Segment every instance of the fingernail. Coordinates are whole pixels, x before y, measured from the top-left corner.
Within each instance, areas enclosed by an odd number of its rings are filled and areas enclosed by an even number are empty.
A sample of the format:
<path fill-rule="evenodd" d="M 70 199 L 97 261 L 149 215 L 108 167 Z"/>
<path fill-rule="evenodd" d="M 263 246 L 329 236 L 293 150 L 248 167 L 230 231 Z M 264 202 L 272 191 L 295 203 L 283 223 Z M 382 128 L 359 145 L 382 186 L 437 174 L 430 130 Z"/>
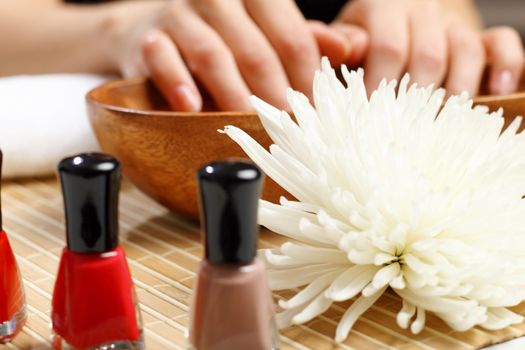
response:
<path fill-rule="evenodd" d="M 197 112 L 201 110 L 202 106 L 202 101 L 198 93 L 194 91 L 194 89 L 187 85 L 182 84 L 175 87 L 174 91 L 175 103 L 176 108 L 182 111 L 191 112 Z"/>
<path fill-rule="evenodd" d="M 348 38 L 344 35 L 340 33 L 336 32 L 338 34 L 337 38 L 339 39 L 339 43 L 342 49 L 345 60 L 346 60 L 351 53 L 352 49 L 352 44 Z"/>
<path fill-rule="evenodd" d="M 367 39 L 365 34 L 363 33 L 359 32 L 355 33 L 351 36 L 349 41 L 350 51 L 349 55 L 351 59 L 354 63 L 358 63 L 359 60 L 362 59 L 363 51 L 364 51 Z"/>
<path fill-rule="evenodd" d="M 496 73 L 494 75 L 491 82 L 491 92 L 495 94 L 508 94 L 514 92 L 517 88 L 517 83 L 514 76 L 510 70 L 504 70 Z"/>

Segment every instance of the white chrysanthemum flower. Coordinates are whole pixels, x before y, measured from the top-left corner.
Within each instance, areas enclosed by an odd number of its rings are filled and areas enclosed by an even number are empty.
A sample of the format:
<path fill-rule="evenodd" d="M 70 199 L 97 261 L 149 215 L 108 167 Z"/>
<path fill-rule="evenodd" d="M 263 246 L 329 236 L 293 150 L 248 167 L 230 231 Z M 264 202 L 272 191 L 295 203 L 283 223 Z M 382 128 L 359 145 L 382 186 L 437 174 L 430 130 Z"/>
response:
<path fill-rule="evenodd" d="M 363 71 L 350 72 L 343 66 L 342 71 L 347 87 L 338 80 L 327 59 L 323 59 L 322 70 L 316 74 L 314 82 L 314 109 L 303 94 L 290 90 L 287 97 L 297 122 L 289 116 L 255 97 L 250 98 L 274 144 L 268 152 L 243 131 L 233 126 L 227 126 L 224 131 L 273 179 L 299 201 L 282 199 L 279 205 L 261 201 L 259 222 L 269 229 L 292 239 L 278 249 L 261 251 L 267 263 L 270 286 L 275 290 L 303 287 L 296 295 L 279 305 L 285 310 L 277 316 L 281 326 L 307 322 L 327 310 L 332 303 L 358 297 L 343 315 L 336 332 L 336 341 L 344 341 L 356 320 L 390 287 L 402 298 L 403 305 L 397 316 L 397 324 L 417 334 L 424 328 L 426 311 L 432 312 L 457 331 L 479 325 L 491 330 L 522 322 L 522 317 L 506 309 L 525 300 L 525 177 L 525 133 L 516 134 L 522 120 L 518 118 L 503 132 L 502 110 L 491 114 L 486 107 L 474 107 L 467 95 L 451 97 L 441 109 L 446 91 L 427 88 L 408 87 L 408 76 L 403 77 L 396 95 L 396 82 L 382 82 L 369 101 L 363 81 Z"/>

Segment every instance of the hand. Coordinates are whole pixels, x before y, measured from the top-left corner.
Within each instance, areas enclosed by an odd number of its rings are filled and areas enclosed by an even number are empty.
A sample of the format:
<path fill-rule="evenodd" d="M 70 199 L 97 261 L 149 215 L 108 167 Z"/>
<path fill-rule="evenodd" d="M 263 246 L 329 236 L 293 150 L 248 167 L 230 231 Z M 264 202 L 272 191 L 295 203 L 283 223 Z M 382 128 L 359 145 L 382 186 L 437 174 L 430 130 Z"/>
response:
<path fill-rule="evenodd" d="M 320 65 L 320 53 L 329 55 L 336 61 L 347 61 L 354 56 L 360 60 L 359 52 L 350 51 L 347 38 L 342 31 L 336 31 L 319 22 L 306 22 L 292 0 L 174 0 L 157 8 L 149 18 L 130 22 L 125 29 L 119 28 L 120 43 L 115 51 L 116 60 L 125 76 L 149 75 L 174 109 L 182 111 L 199 111 L 202 106 L 202 97 L 197 87 L 197 81 L 211 95 L 218 108 L 225 110 L 249 110 L 248 97 L 254 93 L 272 104 L 282 108 L 286 108 L 285 89 L 290 86 L 311 96 L 313 73 Z M 343 30 L 364 33 L 362 29 L 345 26 Z"/>
<path fill-rule="evenodd" d="M 406 71 L 410 73 L 412 80 L 424 86 L 433 83 L 437 86 L 444 85 L 449 94 L 457 94 L 467 90 L 472 96 L 478 93 L 482 76 L 487 64 L 491 65 L 489 85 L 490 92 L 498 94 L 511 92 L 516 90 L 523 67 L 524 49 L 517 33 L 510 28 L 495 28 L 482 33 L 450 10 L 445 9 L 439 1 L 433 0 L 354 0 L 346 6 L 333 24 L 354 24 L 366 29 L 370 37 L 369 51 L 364 62 L 367 89 L 374 89 L 383 78 L 391 79 L 398 78 Z"/>
<path fill-rule="evenodd" d="M 514 92 L 518 88 L 524 67 L 525 61 L 523 45 L 520 36 L 513 28 L 507 27 L 495 27 L 485 30 L 482 35 L 483 41 L 485 46 L 490 67 L 488 84 L 489 92 L 493 94 L 506 94 Z"/>

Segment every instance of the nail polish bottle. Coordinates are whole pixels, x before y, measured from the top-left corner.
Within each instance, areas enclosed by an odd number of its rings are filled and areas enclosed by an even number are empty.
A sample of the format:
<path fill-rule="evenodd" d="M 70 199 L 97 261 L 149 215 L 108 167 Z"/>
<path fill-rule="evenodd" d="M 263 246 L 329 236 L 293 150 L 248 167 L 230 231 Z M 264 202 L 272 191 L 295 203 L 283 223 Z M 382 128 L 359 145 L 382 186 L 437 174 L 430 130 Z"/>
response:
<path fill-rule="evenodd" d="M 118 197 L 120 181 L 120 165 L 116 159 L 103 154 L 92 153 L 79 155 L 64 159 L 59 164 L 58 169 L 64 199 L 66 224 L 67 247 L 63 250 L 53 294 L 52 307 L 53 347 L 57 349 L 92 350 L 121 349 L 143 349 L 141 318 L 139 313 L 135 291 L 123 249 L 118 244 Z"/>
<path fill-rule="evenodd" d="M 200 170 L 198 176 L 201 205 L 201 222 L 204 232 L 205 258 L 200 265 L 193 298 L 193 307 L 190 320 L 189 339 L 189 349 L 204 350 L 269 350 L 278 348 L 278 340 L 274 317 L 274 304 L 267 284 L 264 266 L 256 257 L 256 246 L 258 234 L 257 211 L 262 182 L 262 172 L 252 163 L 232 161 L 209 163 Z"/>
<path fill-rule="evenodd" d="M 6 343 L 13 339 L 22 329 L 26 321 L 25 296 L 22 281 L 19 270 L 16 263 L 15 257 L 10 245 L 7 235 L 2 226 L 2 215 L 0 210 L 0 344 Z M 2 164 L 2 154 L 0 150 L 0 171 Z"/>

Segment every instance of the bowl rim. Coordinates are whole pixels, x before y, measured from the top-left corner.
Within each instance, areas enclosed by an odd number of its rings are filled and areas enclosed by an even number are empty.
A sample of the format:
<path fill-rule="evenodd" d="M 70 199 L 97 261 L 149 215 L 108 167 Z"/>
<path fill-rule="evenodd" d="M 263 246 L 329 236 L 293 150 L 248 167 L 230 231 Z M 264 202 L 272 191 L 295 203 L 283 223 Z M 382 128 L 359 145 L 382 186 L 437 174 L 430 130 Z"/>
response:
<path fill-rule="evenodd" d="M 166 111 L 137 109 L 119 106 L 103 102 L 95 97 L 102 90 L 108 90 L 122 86 L 133 85 L 147 83 L 148 78 L 124 78 L 110 80 L 92 89 L 85 96 L 87 103 L 99 106 L 111 111 L 125 113 L 126 115 L 146 117 L 168 117 L 191 118 L 214 117 L 222 116 L 233 117 L 256 117 L 259 115 L 254 111 L 216 111 L 194 112 Z M 498 102 L 504 100 L 510 100 L 525 99 L 525 91 L 523 90 L 509 94 L 501 95 L 483 95 L 472 97 L 474 104 L 481 104 Z"/>
<path fill-rule="evenodd" d="M 500 95 L 485 95 L 475 96 L 473 99 L 476 104 L 491 103 L 506 100 L 508 101 L 511 100 L 525 99 L 525 91 L 521 90 L 523 91 L 519 91 L 508 94 Z"/>
<path fill-rule="evenodd" d="M 146 82 L 149 80 L 145 78 L 129 78 L 127 79 L 116 79 L 110 80 L 92 89 L 86 94 L 85 98 L 88 104 L 96 105 L 111 111 L 120 112 L 129 115 L 147 117 L 153 117 L 157 116 L 168 117 L 196 118 L 203 117 L 216 117 L 220 116 L 237 117 L 257 116 L 258 114 L 254 111 L 216 111 L 194 112 L 166 111 L 137 109 L 119 106 L 112 104 L 101 102 L 96 96 L 100 91 L 113 89 L 117 87 L 133 85 Z"/>

